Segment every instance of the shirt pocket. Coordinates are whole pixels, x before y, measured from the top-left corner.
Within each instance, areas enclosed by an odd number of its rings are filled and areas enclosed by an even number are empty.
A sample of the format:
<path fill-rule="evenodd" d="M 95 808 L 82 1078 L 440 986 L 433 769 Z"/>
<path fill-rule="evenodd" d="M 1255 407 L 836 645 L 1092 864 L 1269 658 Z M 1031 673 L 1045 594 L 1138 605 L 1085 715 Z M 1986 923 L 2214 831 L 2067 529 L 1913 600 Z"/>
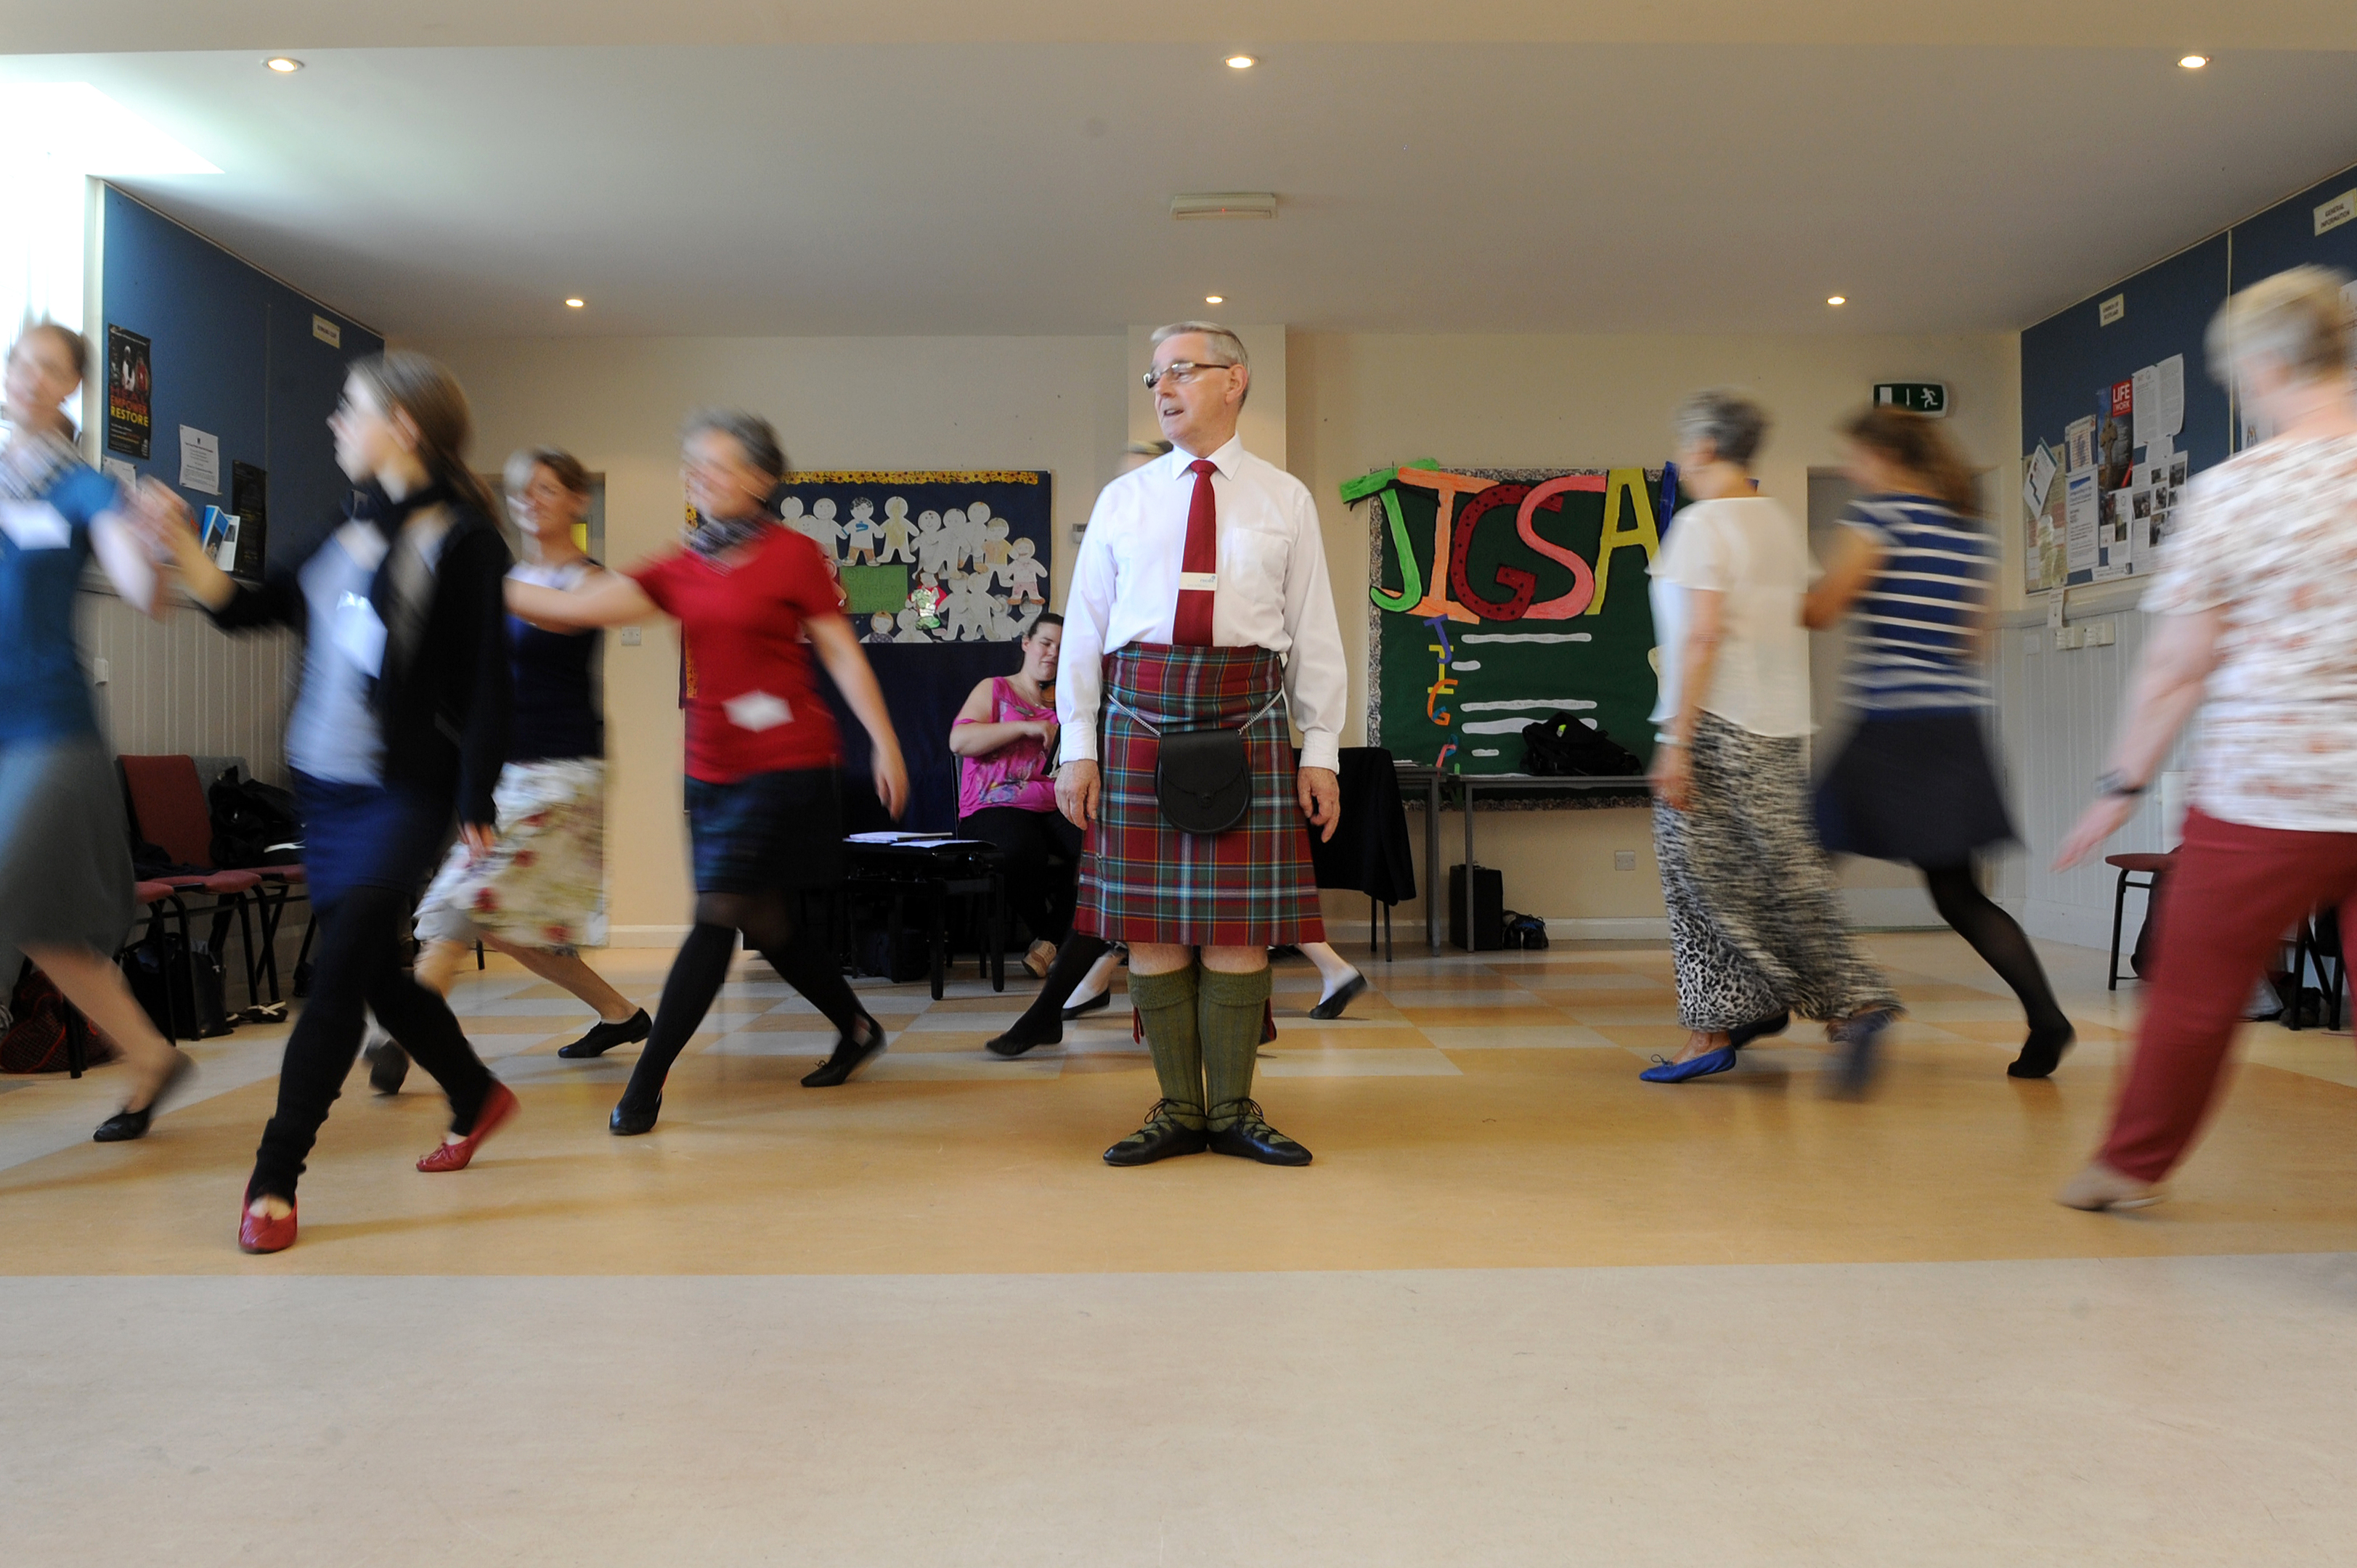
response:
<path fill-rule="evenodd" d="M 1274 587 L 1281 586 L 1286 577 L 1294 542 L 1289 532 L 1272 528 L 1240 525 L 1230 528 L 1222 542 L 1222 575 L 1240 583 L 1263 582 Z"/>

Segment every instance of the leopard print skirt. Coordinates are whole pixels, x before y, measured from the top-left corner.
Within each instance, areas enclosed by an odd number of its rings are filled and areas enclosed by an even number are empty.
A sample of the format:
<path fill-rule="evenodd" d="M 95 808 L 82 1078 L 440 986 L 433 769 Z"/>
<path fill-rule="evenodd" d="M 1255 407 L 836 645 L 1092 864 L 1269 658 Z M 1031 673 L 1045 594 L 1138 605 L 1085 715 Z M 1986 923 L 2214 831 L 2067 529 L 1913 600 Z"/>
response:
<path fill-rule="evenodd" d="M 1682 1026 L 1693 1030 L 1721 1032 L 1787 1011 L 1815 1019 L 1836 1020 L 1876 1006 L 1897 1007 L 1897 996 L 1849 934 L 1810 819 L 1802 737 L 1762 737 L 1706 713 L 1699 720 L 1691 752 L 1691 794 L 1686 811 L 1654 805 L 1654 840 L 1669 917 Z"/>

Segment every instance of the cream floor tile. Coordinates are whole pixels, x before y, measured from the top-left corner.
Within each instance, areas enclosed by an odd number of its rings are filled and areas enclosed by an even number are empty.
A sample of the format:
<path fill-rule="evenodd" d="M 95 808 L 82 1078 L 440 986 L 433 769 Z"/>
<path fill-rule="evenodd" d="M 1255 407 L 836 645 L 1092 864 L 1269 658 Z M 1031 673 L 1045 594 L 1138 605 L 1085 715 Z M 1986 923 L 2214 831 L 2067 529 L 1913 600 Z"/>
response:
<path fill-rule="evenodd" d="M 1394 1006 L 1405 1009 L 1439 1007 L 1528 1006 L 1534 1004 L 1534 993 L 1519 988 L 1483 988 L 1469 985 L 1447 988 L 1428 987 L 1386 989 L 1383 995 Z"/>
<path fill-rule="evenodd" d="M 1341 1049 L 1286 1049 L 1281 1040 L 1276 1047 L 1265 1048 L 1259 1059 L 1258 1073 L 1264 1077 L 1278 1079 L 1306 1078 L 1457 1077 L 1460 1069 L 1438 1050 L 1426 1047 L 1381 1047 Z"/>
<path fill-rule="evenodd" d="M 1445 1050 L 1618 1048 L 1614 1042 L 1591 1029 L 1567 1022 L 1560 1026 L 1467 1027 L 1432 1026 L 1420 1031 L 1436 1047 Z"/>

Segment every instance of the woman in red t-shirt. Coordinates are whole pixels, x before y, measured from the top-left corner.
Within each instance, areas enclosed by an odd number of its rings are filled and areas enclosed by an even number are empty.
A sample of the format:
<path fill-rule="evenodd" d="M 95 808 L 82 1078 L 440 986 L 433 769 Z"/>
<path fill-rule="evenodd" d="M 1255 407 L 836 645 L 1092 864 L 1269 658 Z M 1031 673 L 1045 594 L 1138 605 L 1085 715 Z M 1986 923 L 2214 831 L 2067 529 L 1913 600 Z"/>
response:
<path fill-rule="evenodd" d="M 690 416 L 683 433 L 683 478 L 696 521 L 685 544 L 579 593 L 509 581 L 511 611 L 534 622 L 587 627 L 629 624 L 662 612 L 678 618 L 688 665 L 685 785 L 697 895 L 694 925 L 668 975 L 649 1039 L 608 1126 L 618 1135 L 643 1134 L 656 1123 L 667 1069 L 702 1021 L 726 976 L 737 933 L 839 1030 L 832 1057 L 801 1081 L 809 1088 L 839 1085 L 885 1047 L 885 1032 L 863 1008 L 824 945 L 793 921 L 792 894 L 839 881 L 842 835 L 837 793 L 838 735 L 813 677 L 812 649 L 871 738 L 876 792 L 896 819 L 909 796 L 905 764 L 878 686 L 844 613 L 831 565 L 811 540 L 782 526 L 766 503 L 787 467 L 772 426 L 751 413 L 705 411 Z"/>

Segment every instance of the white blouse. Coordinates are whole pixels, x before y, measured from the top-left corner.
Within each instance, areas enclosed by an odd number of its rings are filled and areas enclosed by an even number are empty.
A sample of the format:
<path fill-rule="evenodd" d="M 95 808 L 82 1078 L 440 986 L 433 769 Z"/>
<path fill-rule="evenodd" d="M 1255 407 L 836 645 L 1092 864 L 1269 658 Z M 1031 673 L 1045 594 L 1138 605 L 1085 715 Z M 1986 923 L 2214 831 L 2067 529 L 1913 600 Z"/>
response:
<path fill-rule="evenodd" d="M 1213 605 L 1213 645 L 1269 648 L 1285 659 L 1285 693 L 1293 723 L 1304 735 L 1299 766 L 1334 769 L 1349 693 L 1345 659 L 1314 502 L 1298 478 L 1244 451 L 1238 437 L 1210 454 L 1217 508 L 1218 578 Z M 1096 760 L 1103 657 L 1132 643 L 1171 642 L 1195 476 L 1188 469 L 1193 455 L 1176 449 L 1109 484 L 1100 495 L 1081 546 L 1068 597 L 1057 685 L 1062 761 Z"/>
<path fill-rule="evenodd" d="M 1779 738 L 1804 735 L 1811 730 L 1809 638 L 1801 621 L 1803 602 L 1814 571 L 1801 528 L 1779 503 L 1765 497 L 1745 497 L 1697 502 L 1676 513 L 1663 551 L 1650 567 L 1659 661 L 1658 703 L 1652 717 L 1658 739 L 1664 738 L 1678 709 L 1688 594 L 1700 590 L 1724 595 L 1721 642 L 1701 709 L 1753 734 Z"/>

